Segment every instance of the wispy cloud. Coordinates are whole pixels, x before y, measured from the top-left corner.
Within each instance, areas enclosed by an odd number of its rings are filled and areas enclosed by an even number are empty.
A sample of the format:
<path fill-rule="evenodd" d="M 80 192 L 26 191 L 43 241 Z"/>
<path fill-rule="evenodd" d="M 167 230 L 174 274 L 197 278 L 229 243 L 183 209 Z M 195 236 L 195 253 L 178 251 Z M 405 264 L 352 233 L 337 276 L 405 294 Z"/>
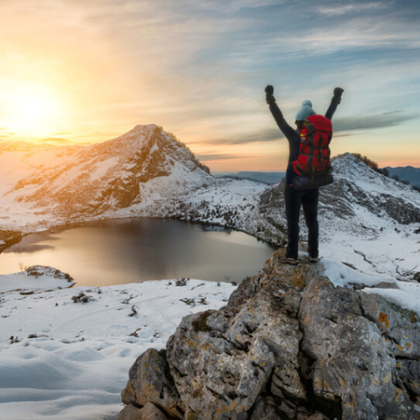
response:
<path fill-rule="evenodd" d="M 407 121 L 418 119 L 419 115 L 407 115 L 398 110 L 393 112 L 388 112 L 380 114 L 355 117 L 340 118 L 334 119 L 334 131 L 368 130 L 392 127 L 400 125 Z"/>
<path fill-rule="evenodd" d="M 364 3 L 357 3 L 341 5 L 321 5 L 314 8 L 318 13 L 323 14 L 330 16 L 339 16 L 350 13 L 361 13 L 372 10 L 377 11 L 383 9 L 390 8 L 390 2 L 368 2 Z"/>
<path fill-rule="evenodd" d="M 222 160 L 230 160 L 245 159 L 243 158 L 245 157 L 231 154 L 198 154 L 197 157 L 200 161 L 207 162 L 217 161 Z"/>
<path fill-rule="evenodd" d="M 285 137 L 279 129 L 266 129 L 250 134 L 240 135 L 238 136 L 236 135 L 230 138 L 224 138 L 212 140 L 212 144 L 220 144 L 233 145 L 253 143 L 260 142 L 269 142 L 277 140 Z"/>

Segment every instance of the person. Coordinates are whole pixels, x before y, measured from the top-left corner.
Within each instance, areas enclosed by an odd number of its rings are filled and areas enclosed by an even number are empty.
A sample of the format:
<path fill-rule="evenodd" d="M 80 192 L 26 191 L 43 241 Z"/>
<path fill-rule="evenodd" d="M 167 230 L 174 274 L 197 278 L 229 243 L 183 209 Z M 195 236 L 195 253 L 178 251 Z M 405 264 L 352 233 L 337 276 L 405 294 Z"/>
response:
<path fill-rule="evenodd" d="M 301 141 L 300 134 L 305 118 L 316 114 L 312 107 L 311 101 L 305 100 L 296 115 L 296 129 L 294 129 L 286 122 L 273 94 L 274 90 L 273 86 L 269 85 L 265 88 L 266 96 L 266 101 L 273 116 L 277 124 L 289 142 L 289 156 L 286 174 L 285 198 L 288 238 L 285 255 L 281 262 L 295 265 L 298 264 L 299 219 L 301 206 L 303 207 L 304 215 L 308 231 L 308 247 L 309 261 L 314 263 L 319 261 L 319 249 L 318 245 L 319 229 L 317 216 L 318 208 L 319 190 L 316 188 L 300 191 L 295 189 L 292 184 L 293 178 L 298 175 L 294 170 L 292 166 L 292 162 L 298 159 Z M 338 87 L 334 89 L 330 105 L 325 115 L 330 121 L 341 101 L 341 97 L 344 90 Z"/>

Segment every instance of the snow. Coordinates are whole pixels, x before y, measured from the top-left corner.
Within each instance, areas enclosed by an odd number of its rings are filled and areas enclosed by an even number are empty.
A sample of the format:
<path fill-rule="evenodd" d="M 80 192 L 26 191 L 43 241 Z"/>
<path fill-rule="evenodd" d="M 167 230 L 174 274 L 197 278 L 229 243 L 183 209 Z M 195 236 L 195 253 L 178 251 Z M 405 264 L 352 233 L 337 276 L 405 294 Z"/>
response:
<path fill-rule="evenodd" d="M 357 285 L 361 288 L 361 292 L 381 295 L 388 301 L 401 307 L 416 312 L 420 318 L 420 283 L 413 281 L 401 281 L 394 278 L 381 275 L 374 275 L 366 274 L 351 268 L 335 260 L 322 259 L 323 270 L 322 274 L 329 278 L 335 286 L 348 287 L 353 287 Z M 387 283 L 395 286 L 393 288 L 385 287 L 375 287 L 382 283 Z"/>
<path fill-rule="evenodd" d="M 388 301 L 397 305 L 401 307 L 415 312 L 420 316 L 420 284 L 412 282 L 405 282 L 397 281 L 397 284 L 400 290 L 390 289 L 383 289 L 379 288 L 371 289 L 367 288 L 363 289 L 363 292 L 370 293 L 374 293 L 382 296 Z"/>
<path fill-rule="evenodd" d="M 337 286 L 345 287 L 354 284 L 373 286 L 383 282 L 396 283 L 396 281 L 393 277 L 377 276 L 363 273 L 353 269 L 346 265 L 335 260 L 323 259 L 322 264 L 324 268 L 323 273 L 328 278 Z"/>
<path fill-rule="evenodd" d="M 21 293 L 26 292 L 31 292 L 42 289 L 45 290 L 57 289 L 70 287 L 75 284 L 71 279 L 66 279 L 64 274 L 51 267 L 33 266 L 32 276 L 26 271 L 21 272 L 8 275 L 0 275 L 0 293 L 18 289 Z"/>
<path fill-rule="evenodd" d="M 399 226 L 398 232 L 392 227 L 383 222 L 379 225 L 373 233 L 366 232 L 362 235 L 345 229 L 338 221 L 335 225 L 328 227 L 320 219 L 320 229 L 324 236 L 324 240 L 320 243 L 320 250 L 323 257 L 349 264 L 362 272 L 374 275 L 382 275 L 406 280 L 412 278 L 414 274 L 420 270 L 420 261 L 419 257 L 420 245 L 420 235 L 414 232 L 419 225 Z M 376 223 L 381 223 L 381 219 L 370 216 L 370 226 L 375 226 Z M 379 231 L 381 226 L 383 227 L 383 232 Z"/>
<path fill-rule="evenodd" d="M 0 401 L 1 419 L 52 419 L 115 419 L 122 407 L 120 394 L 128 379 L 128 371 L 137 357 L 150 347 L 163 349 L 184 315 L 210 309 L 217 309 L 224 305 L 235 287 L 230 284 L 190 280 L 183 286 L 176 286 L 176 280 L 164 280 L 98 288 L 76 288 L 51 290 L 53 282 L 58 288 L 62 285 L 49 273 L 30 280 L 33 284 L 28 285 L 27 273 L 18 273 L 1 277 L 0 310 L 2 328 L 0 332 Z M 91 298 L 87 303 L 74 302 L 81 293 Z M 26 294 L 23 290 L 33 289 L 31 294 Z M 8 287 L 18 291 L 7 291 Z"/>

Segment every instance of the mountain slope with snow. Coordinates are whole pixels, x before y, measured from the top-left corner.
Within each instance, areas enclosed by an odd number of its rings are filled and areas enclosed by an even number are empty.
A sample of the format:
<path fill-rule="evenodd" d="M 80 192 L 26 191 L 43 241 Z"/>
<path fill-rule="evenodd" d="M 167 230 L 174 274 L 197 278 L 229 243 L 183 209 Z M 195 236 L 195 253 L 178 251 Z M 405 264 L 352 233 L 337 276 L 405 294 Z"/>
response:
<path fill-rule="evenodd" d="M 347 153 L 332 160 L 335 183 L 320 189 L 319 213 L 320 239 L 320 251 L 322 257 L 340 261 L 367 273 L 378 273 L 403 278 L 412 278 L 413 274 L 420 270 L 419 250 L 420 234 L 420 193 L 408 186 L 375 172 L 351 154 Z M 284 185 L 280 184 L 262 195 L 261 213 L 268 219 L 281 223 L 285 210 L 283 191 Z M 302 214 L 301 221 L 301 231 L 302 239 L 306 239 L 306 228 Z"/>
<path fill-rule="evenodd" d="M 6 144 L 0 145 L 0 163 L 2 179 L 0 194 L 2 201 L 0 212 L 4 215 L 11 214 L 16 217 L 0 223 L 15 229 L 24 218 L 31 225 L 52 217 L 59 220 L 71 217 L 76 218 L 86 215 L 92 216 L 111 210 L 127 207 L 134 203 L 175 196 L 187 189 L 213 182 L 213 178 L 206 167 L 199 163 L 191 151 L 184 145 L 155 125 L 136 126 L 129 132 L 115 139 L 86 147 L 78 146 L 56 146 L 44 145 L 38 146 L 20 143 L 15 145 Z"/>

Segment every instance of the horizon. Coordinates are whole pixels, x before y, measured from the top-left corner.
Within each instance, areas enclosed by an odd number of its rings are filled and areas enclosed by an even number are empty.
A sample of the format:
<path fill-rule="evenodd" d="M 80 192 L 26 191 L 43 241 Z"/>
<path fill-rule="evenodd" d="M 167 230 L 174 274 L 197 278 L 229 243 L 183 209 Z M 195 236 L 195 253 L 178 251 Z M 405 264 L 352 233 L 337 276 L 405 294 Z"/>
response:
<path fill-rule="evenodd" d="M 26 140 L 19 140 L 14 142 L 9 140 L 5 140 L 0 138 L 0 146 L 3 144 L 10 144 L 22 142 L 34 146 L 41 146 L 46 145 L 54 147 L 60 147 L 77 146 L 88 147 L 92 145 L 106 142 L 114 140 L 126 134 L 131 130 L 128 131 L 128 132 L 116 137 L 109 139 L 92 143 L 57 143 L 53 141 L 51 142 L 47 139 L 43 139 L 39 141 L 35 142 L 31 142 Z M 191 147 L 187 144 L 184 145 L 189 148 L 199 161 L 209 167 L 211 174 L 233 174 L 243 172 L 258 173 L 269 173 L 278 174 L 280 173 L 285 174 L 287 168 L 276 170 L 252 170 L 245 168 L 239 170 L 231 169 L 217 170 L 213 170 L 211 166 L 191 149 Z M 382 169 L 387 167 L 396 168 L 394 169 L 411 167 L 414 169 L 420 169 L 420 164 L 418 167 L 410 165 L 402 166 L 392 166 L 390 165 L 384 166 L 378 165 Z M 346 153 L 357 153 L 355 152 L 342 152 L 344 153 L 332 155 L 334 157 L 338 157 Z M 183 141 L 175 137 L 174 140 L 183 142 Z M 172 136 L 172 133 L 167 133 Z"/>
<path fill-rule="evenodd" d="M 265 102 L 264 87 L 272 83 L 277 102 L 290 126 L 303 100 L 310 99 L 318 113 L 325 113 L 335 86 L 345 88 L 343 99 L 333 118 L 334 138 L 331 146 L 333 156 L 347 152 L 358 152 L 377 162 L 381 167 L 420 166 L 420 138 L 417 127 L 420 110 L 418 98 L 420 82 L 417 72 L 420 63 L 418 18 L 420 14 L 420 5 L 412 0 L 402 3 L 391 1 L 352 2 L 320 1 L 315 4 L 284 0 L 233 0 L 227 4 L 219 0 L 183 1 L 174 4 L 167 0 L 156 3 L 149 1 L 115 0 L 90 2 L 58 0 L 53 3 L 46 0 L 14 2 L 7 0 L 2 3 L 4 23 L 0 29 L 3 45 L 0 99 L 0 141 L 27 141 L 37 144 L 45 139 L 56 144 L 90 144 L 105 141 L 122 135 L 138 124 L 156 124 L 173 133 L 215 172 L 238 171 L 283 172 L 287 166 L 288 142 L 277 127 Z"/>

